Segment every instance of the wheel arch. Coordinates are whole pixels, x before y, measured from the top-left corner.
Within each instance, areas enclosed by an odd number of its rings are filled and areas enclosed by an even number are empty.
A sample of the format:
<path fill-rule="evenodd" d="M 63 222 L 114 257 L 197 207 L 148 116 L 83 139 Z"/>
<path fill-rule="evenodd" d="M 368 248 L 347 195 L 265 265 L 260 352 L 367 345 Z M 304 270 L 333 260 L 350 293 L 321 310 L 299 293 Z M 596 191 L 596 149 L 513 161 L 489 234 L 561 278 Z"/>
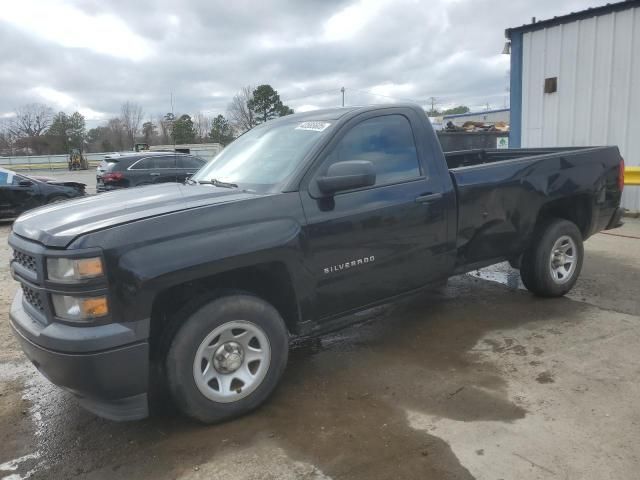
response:
<path fill-rule="evenodd" d="M 544 204 L 539 210 L 534 227 L 534 231 L 541 225 L 550 219 L 554 218 L 563 219 L 570 221 L 576 225 L 580 231 L 584 241 L 588 238 L 591 233 L 591 228 L 593 221 L 593 205 L 591 196 L 586 194 L 580 194 L 578 195 L 552 200 Z"/>
<path fill-rule="evenodd" d="M 584 241 L 592 234 L 593 216 L 594 211 L 592 197 L 587 194 L 578 194 L 572 196 L 555 199 L 548 201 L 541 206 L 527 234 L 528 238 L 524 245 L 525 247 L 523 251 L 519 251 L 514 255 L 507 258 L 512 267 L 519 268 L 522 260 L 522 256 L 532 245 L 535 241 L 537 232 L 547 223 L 554 219 L 563 219 L 572 222 L 577 226 Z"/>
<path fill-rule="evenodd" d="M 270 261 L 241 267 L 216 273 L 208 276 L 191 280 L 173 285 L 158 292 L 153 299 L 151 311 L 150 341 L 153 355 L 167 340 L 167 336 L 172 336 L 179 327 L 176 323 L 176 314 L 193 301 L 200 304 L 206 303 L 217 297 L 238 293 L 244 293 L 254 295 L 270 303 L 281 315 L 290 334 L 297 334 L 300 317 L 298 297 L 292 276 L 286 264 L 282 261 Z"/>

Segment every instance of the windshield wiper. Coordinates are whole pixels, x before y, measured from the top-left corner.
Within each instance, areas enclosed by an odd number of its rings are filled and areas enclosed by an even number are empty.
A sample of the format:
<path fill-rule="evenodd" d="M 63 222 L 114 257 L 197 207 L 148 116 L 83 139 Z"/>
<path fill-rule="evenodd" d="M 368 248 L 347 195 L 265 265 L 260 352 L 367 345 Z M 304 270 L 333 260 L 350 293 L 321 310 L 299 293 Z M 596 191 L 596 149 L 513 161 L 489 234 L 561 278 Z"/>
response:
<path fill-rule="evenodd" d="M 201 184 L 208 184 L 213 185 L 218 187 L 229 188 L 238 188 L 238 185 L 233 183 L 224 182 L 216 179 L 212 179 L 210 180 L 199 180 L 198 183 Z"/>

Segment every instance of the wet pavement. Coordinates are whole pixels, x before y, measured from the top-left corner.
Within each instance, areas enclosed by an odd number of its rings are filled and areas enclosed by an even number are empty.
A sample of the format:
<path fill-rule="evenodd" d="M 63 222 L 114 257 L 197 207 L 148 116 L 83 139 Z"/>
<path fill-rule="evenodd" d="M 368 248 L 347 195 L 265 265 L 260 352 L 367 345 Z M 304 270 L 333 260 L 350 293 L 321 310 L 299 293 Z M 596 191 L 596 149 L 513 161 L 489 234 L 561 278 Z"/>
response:
<path fill-rule="evenodd" d="M 537 299 L 519 287 L 517 273 L 504 264 L 451 279 L 444 289 L 379 311 L 369 322 L 319 339 L 296 344 L 281 386 L 264 407 L 245 417 L 216 426 L 201 426 L 178 415 L 167 402 L 160 404 L 152 418 L 134 423 L 112 423 L 81 410 L 71 396 L 48 384 L 23 357 L 9 330 L 6 313 L 16 287 L 8 274 L 7 226 L 0 226 L 0 314 L 6 320 L 0 323 L 0 477 L 13 480 L 26 478 L 247 479 L 369 479 L 406 478 L 437 479 L 635 479 L 640 468 L 640 411 L 635 404 L 640 395 L 640 342 L 640 222 L 632 221 L 613 235 L 598 234 L 587 242 L 583 275 L 567 299 Z"/>

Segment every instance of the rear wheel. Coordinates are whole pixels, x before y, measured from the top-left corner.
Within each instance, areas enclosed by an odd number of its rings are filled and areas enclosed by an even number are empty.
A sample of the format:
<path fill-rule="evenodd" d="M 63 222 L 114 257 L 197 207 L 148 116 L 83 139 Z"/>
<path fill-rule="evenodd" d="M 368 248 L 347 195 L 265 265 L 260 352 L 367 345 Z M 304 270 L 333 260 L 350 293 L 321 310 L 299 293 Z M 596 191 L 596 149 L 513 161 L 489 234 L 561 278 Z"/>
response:
<path fill-rule="evenodd" d="M 536 295 L 548 297 L 557 297 L 566 294 L 574 285 L 581 271 L 584 254 L 582 235 L 576 225 L 570 221 L 559 219 L 553 219 L 545 222 L 538 227 L 534 236 L 532 246 L 523 255 L 520 267 L 520 275 L 525 287 Z"/>
<path fill-rule="evenodd" d="M 288 355 L 288 334 L 283 320 L 275 308 L 263 300 L 248 294 L 237 294 L 223 297 L 210 301 L 185 318 L 184 322 L 172 340 L 166 360 L 167 381 L 174 400 L 183 413 L 204 423 L 212 423 L 247 413 L 265 401 L 275 388 L 285 368 Z"/>

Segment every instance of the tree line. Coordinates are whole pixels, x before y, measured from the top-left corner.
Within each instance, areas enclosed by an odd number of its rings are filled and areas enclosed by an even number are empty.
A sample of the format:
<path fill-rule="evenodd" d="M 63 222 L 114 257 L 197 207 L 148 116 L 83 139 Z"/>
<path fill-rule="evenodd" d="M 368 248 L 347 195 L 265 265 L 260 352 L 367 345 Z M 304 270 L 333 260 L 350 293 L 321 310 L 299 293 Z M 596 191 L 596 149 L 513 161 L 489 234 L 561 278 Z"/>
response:
<path fill-rule="evenodd" d="M 449 109 L 439 110 L 435 107 L 427 111 L 427 115 L 430 117 L 442 116 L 447 115 L 460 114 L 469 113 L 470 111 L 469 107 L 461 105 Z"/>
<path fill-rule="evenodd" d="M 226 145 L 239 135 L 259 124 L 274 118 L 294 113 L 293 109 L 284 104 L 276 90 L 266 84 L 255 87 L 247 86 L 234 96 L 227 108 L 226 115 L 221 114 L 211 117 L 203 112 L 178 114 L 168 113 L 146 119 L 142 106 L 129 100 L 121 105 L 120 114 L 109 119 L 95 128 L 87 129 L 84 116 L 79 112 L 68 113 L 61 111 L 57 113 L 49 106 L 39 103 L 28 104 L 16 109 L 13 116 L 0 123 L 0 155 L 22 155 L 65 154 L 75 148 L 88 152 L 131 151 L 136 143 L 146 143 L 150 145 L 206 143 L 218 143 Z"/>

